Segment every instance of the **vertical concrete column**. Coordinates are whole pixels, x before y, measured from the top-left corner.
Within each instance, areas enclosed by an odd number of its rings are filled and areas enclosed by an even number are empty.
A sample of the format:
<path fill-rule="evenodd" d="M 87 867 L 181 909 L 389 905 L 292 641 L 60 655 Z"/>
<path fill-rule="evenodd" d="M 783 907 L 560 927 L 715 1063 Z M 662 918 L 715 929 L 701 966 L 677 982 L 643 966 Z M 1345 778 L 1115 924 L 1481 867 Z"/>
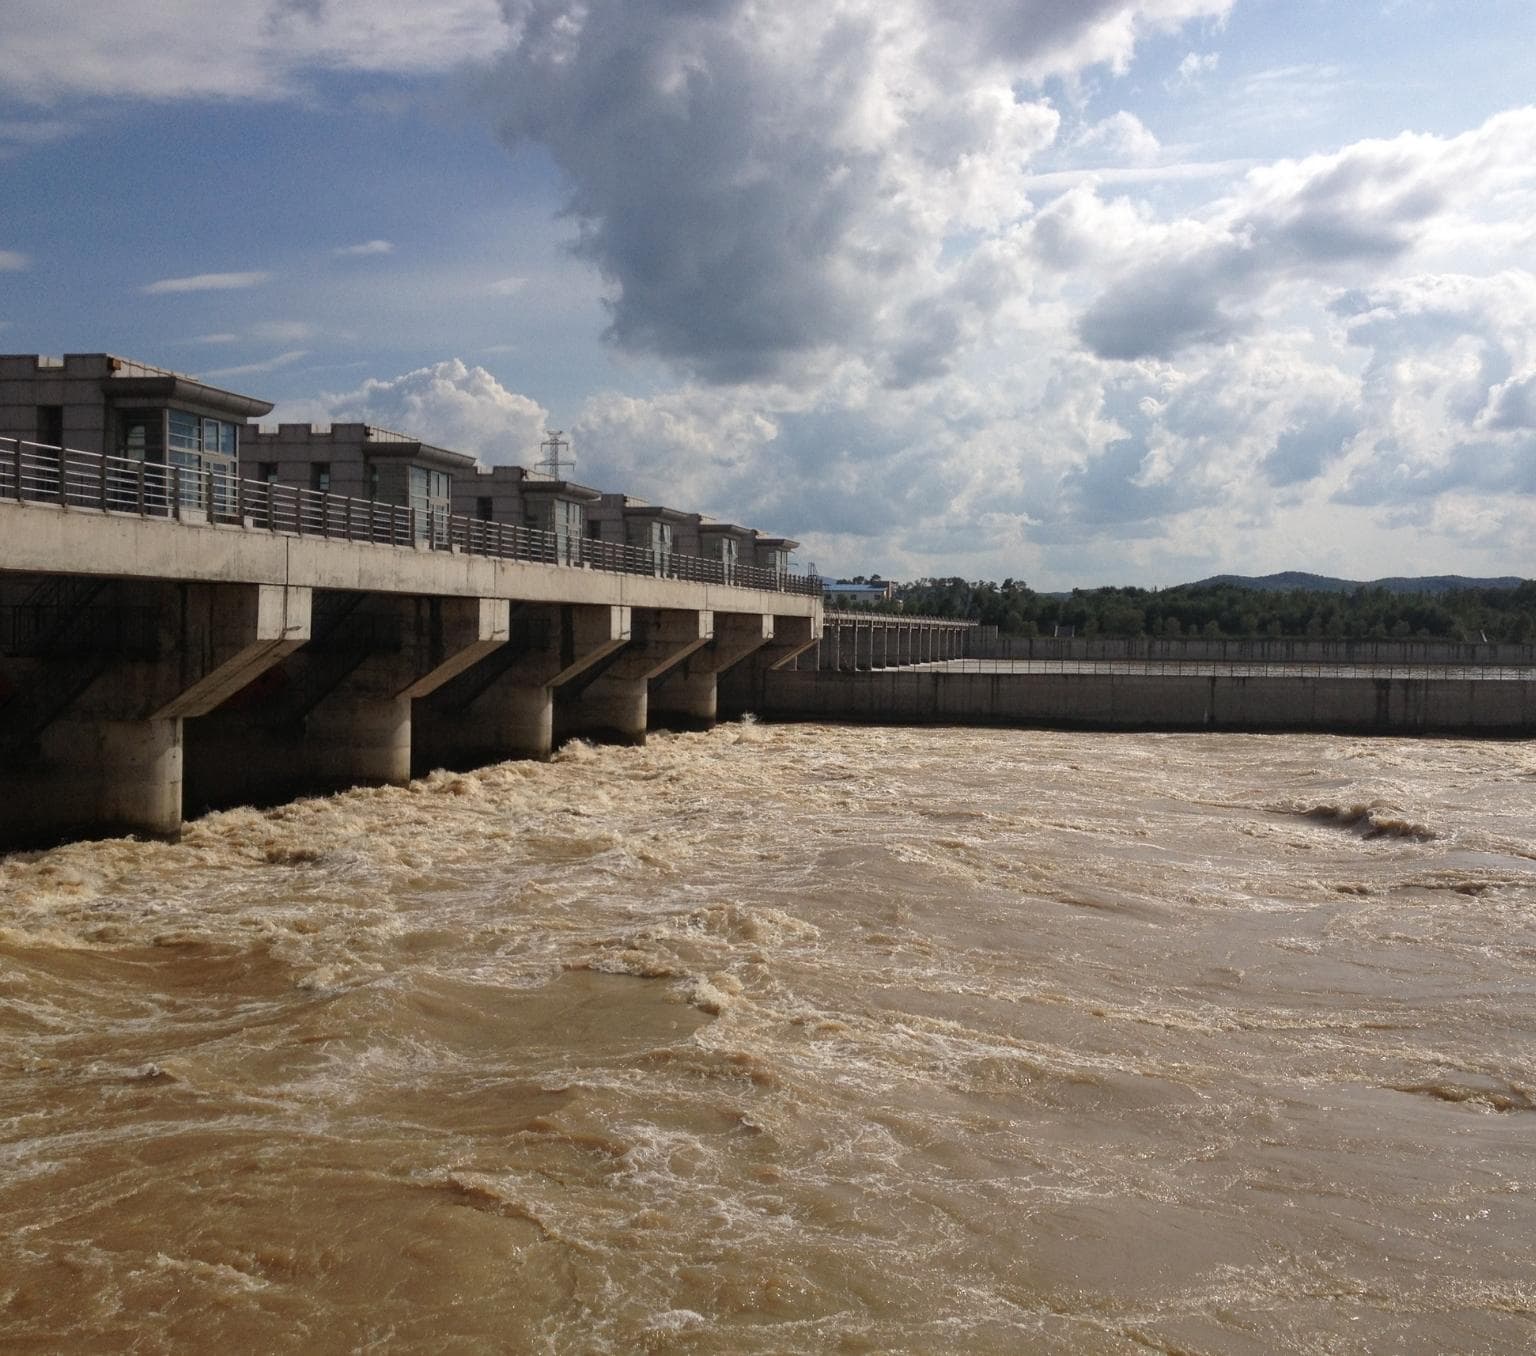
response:
<path fill-rule="evenodd" d="M 97 814 L 105 821 L 129 825 L 154 834 L 172 834 L 179 829 L 182 819 L 182 724 L 179 718 L 150 719 L 138 721 L 103 721 L 96 728 L 97 739 L 96 754 L 102 780 Z"/>
<path fill-rule="evenodd" d="M 718 717 L 718 677 L 774 639 L 775 620 L 772 614 L 715 613 L 714 617 L 713 639 L 650 684 L 648 722 L 688 728 L 708 728 Z"/>
<path fill-rule="evenodd" d="M 856 620 L 853 624 L 853 646 L 854 650 L 853 665 L 856 671 L 869 671 L 873 666 L 873 624 Z"/>
<path fill-rule="evenodd" d="M 562 734 L 590 733 L 627 743 L 644 744 L 647 726 L 649 684 L 713 639 L 714 613 L 688 609 L 634 609 L 631 641 L 588 682 L 568 688 L 569 699 L 562 693 L 557 715 Z"/>
<path fill-rule="evenodd" d="M 119 720 L 72 718 L 58 721 L 47 733 L 42 765 L 0 771 L 0 793 L 6 797 L 7 811 L 0 829 L 0 844 L 11 846 L 46 840 L 72 832 L 133 832 L 160 835 L 174 834 L 182 824 L 182 721 L 176 718 Z"/>
<path fill-rule="evenodd" d="M 412 702 L 427 696 L 508 642 L 510 603 L 499 598 L 380 597 L 370 599 L 367 605 L 377 629 L 360 631 L 356 644 L 372 647 L 344 678 L 312 704 L 306 713 L 303 745 L 304 763 L 315 780 L 329 784 L 405 784 L 412 774 Z"/>

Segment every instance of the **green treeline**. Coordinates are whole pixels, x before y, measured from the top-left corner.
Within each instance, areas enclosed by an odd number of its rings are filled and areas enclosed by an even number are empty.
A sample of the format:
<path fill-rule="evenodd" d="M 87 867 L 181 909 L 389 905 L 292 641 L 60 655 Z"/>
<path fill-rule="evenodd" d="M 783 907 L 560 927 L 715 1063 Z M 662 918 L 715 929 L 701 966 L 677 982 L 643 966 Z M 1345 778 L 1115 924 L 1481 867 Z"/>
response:
<path fill-rule="evenodd" d="M 1442 639 L 1451 641 L 1536 642 L 1536 581 L 1526 580 L 1514 589 L 1477 588 L 1437 593 L 1399 593 L 1365 585 L 1350 592 L 1257 590 L 1234 585 L 1186 585 L 1160 590 L 1120 587 L 1073 590 L 1069 596 L 1038 594 L 1017 580 L 971 582 L 959 578 L 939 578 L 898 585 L 893 601 L 865 606 L 864 610 L 972 619 L 1017 636 L 1049 636 L 1070 627 L 1077 636 L 1248 638 Z"/>

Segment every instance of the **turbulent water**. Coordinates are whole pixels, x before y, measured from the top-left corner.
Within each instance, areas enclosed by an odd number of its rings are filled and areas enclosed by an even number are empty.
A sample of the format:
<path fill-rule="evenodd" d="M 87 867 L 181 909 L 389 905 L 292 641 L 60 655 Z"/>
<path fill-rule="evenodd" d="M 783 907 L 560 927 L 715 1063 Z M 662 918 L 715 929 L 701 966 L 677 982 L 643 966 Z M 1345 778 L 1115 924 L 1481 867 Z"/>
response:
<path fill-rule="evenodd" d="M 45 1352 L 1012 1353 L 1525 1353 L 1536 1344 L 1536 746 L 1518 743 L 742 726 L 457 775 L 199 820 L 177 844 L 101 841 L 0 860 L 0 1350 Z"/>

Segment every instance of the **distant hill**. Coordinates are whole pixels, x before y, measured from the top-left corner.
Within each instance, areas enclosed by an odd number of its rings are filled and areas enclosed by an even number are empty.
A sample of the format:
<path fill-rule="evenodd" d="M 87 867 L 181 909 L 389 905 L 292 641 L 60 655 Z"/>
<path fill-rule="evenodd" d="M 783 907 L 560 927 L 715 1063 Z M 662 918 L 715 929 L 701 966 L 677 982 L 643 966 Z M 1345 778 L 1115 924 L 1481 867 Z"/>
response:
<path fill-rule="evenodd" d="M 1392 594 L 1436 594 L 1468 589 L 1514 589 L 1524 581 L 1518 577 L 1477 578 L 1452 575 L 1383 578 L 1369 581 L 1355 581 L 1297 571 L 1287 571 L 1258 577 L 1224 574 L 1197 581 L 1192 587 L 1211 586 L 1227 586 L 1263 591 L 1282 591 L 1303 590 L 1321 592 L 1350 593 L 1361 587 L 1380 588 Z"/>

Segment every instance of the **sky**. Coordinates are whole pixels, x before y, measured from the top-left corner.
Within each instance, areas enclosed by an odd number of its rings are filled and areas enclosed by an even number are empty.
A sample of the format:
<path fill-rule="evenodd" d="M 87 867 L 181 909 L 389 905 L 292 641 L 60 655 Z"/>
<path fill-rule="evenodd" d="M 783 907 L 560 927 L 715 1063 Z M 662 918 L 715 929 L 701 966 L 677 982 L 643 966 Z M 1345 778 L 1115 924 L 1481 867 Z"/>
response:
<path fill-rule="evenodd" d="M 1298 569 L 1359 579 L 1401 574 L 1536 575 L 1536 6 L 1529 0 L 219 0 L 71 0 L 5 0 L 0 17 L 0 350 L 119 353 L 278 403 L 269 420 L 367 420 L 496 462 L 532 465 L 546 428 L 566 431 L 580 481 L 800 539 L 795 564 L 830 574 L 1024 580 L 1040 590 L 1123 583 L 1157 588 L 1213 575 Z"/>

